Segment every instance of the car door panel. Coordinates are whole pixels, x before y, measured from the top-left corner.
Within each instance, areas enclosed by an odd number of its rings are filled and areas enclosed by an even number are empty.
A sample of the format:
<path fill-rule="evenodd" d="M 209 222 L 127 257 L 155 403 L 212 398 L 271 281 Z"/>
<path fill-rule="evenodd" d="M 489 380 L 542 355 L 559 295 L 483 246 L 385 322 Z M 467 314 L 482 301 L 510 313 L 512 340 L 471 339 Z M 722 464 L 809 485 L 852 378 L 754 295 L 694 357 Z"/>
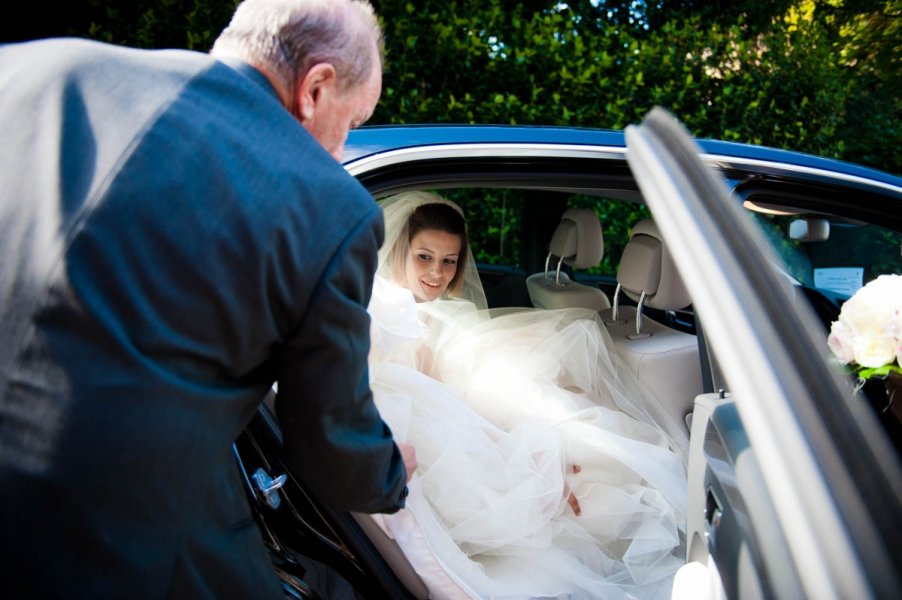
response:
<path fill-rule="evenodd" d="M 804 597 L 799 582 L 793 571 L 786 568 L 789 558 L 784 551 L 786 544 L 763 480 L 757 459 L 751 451 L 737 408 L 731 397 L 718 394 L 704 394 L 696 399 L 693 415 L 690 447 L 689 478 L 688 560 L 705 564 L 710 556 L 717 566 L 719 579 L 728 598 L 740 599 L 768 598 L 777 596 L 776 590 L 793 590 L 789 597 Z"/>
<path fill-rule="evenodd" d="M 709 350 L 721 370 L 739 420 L 717 417 L 711 430 L 701 429 L 703 439 L 717 439 L 731 470 L 708 460 L 695 438 L 690 468 L 705 475 L 690 490 L 690 520 L 705 514 L 709 487 L 720 511 L 719 525 L 708 533 L 705 523 L 690 523 L 691 544 L 696 556 L 712 551 L 723 582 L 738 594 L 772 593 L 777 597 L 840 598 L 888 597 L 899 591 L 898 540 L 895 534 L 900 504 L 900 469 L 874 416 L 856 409 L 837 370 L 828 364 L 823 327 L 806 304 L 795 302 L 788 284 L 766 265 L 779 264 L 718 175 L 699 160 L 699 149 L 680 125 L 664 111 L 656 110 L 638 127 L 627 128 L 628 161 L 690 292 L 699 317 L 704 321 Z M 760 469 L 745 465 L 744 455 L 753 456 Z M 767 561 L 755 556 L 757 548 L 766 548 Z M 738 442 L 738 431 L 748 438 L 747 447 Z M 693 437 L 702 424 L 693 417 Z M 749 527 L 742 527 L 742 513 L 749 519 Z"/>

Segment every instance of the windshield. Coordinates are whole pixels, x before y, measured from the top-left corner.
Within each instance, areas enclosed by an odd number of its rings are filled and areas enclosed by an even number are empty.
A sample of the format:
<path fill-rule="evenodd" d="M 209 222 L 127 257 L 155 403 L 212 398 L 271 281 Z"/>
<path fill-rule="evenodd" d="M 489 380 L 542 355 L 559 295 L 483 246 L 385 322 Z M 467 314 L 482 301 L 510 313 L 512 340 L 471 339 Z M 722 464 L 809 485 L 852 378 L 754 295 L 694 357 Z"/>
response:
<path fill-rule="evenodd" d="M 785 271 L 799 283 L 841 300 L 847 299 L 865 284 L 882 274 L 902 272 L 902 234 L 876 225 L 822 215 L 778 215 L 753 212 L 754 217 L 777 254 L 783 259 Z"/>

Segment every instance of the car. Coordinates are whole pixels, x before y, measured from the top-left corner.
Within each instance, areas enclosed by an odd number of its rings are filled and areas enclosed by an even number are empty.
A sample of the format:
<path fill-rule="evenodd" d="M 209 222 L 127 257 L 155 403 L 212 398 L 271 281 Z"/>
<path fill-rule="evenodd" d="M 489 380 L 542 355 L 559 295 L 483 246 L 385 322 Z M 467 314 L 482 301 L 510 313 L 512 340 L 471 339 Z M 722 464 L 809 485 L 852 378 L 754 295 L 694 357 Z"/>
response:
<path fill-rule="evenodd" d="M 553 288 L 563 279 L 609 301 L 607 327 L 627 362 L 662 401 L 653 413 L 685 435 L 689 489 L 685 568 L 678 575 L 673 597 L 709 598 L 892 598 L 902 591 L 902 474 L 899 461 L 900 425 L 889 410 L 883 382 L 872 380 L 863 388 L 831 358 L 826 337 L 845 300 L 881 274 L 902 272 L 902 177 L 836 160 L 783 150 L 691 137 L 667 111 L 655 109 L 641 123 L 620 131 L 530 126 L 435 125 L 363 127 L 350 133 L 343 164 L 377 199 L 408 190 L 432 190 L 456 201 L 467 213 L 473 248 L 490 307 L 542 307 L 535 284 Z M 338 512 L 309 495 L 280 460 L 281 433 L 272 409 L 273 390 L 233 449 L 256 517 L 288 597 L 441 598 L 412 568 L 397 544 L 382 533 L 369 516 Z M 643 306 L 646 296 L 621 289 L 618 275 L 634 226 L 642 220 L 656 223 L 662 243 L 692 298 L 688 306 Z M 604 236 L 604 256 L 588 269 L 572 269 L 549 252 L 549 241 L 569 208 L 591 208 L 598 217 Z M 649 334 L 669 350 L 660 354 L 645 343 Z"/>

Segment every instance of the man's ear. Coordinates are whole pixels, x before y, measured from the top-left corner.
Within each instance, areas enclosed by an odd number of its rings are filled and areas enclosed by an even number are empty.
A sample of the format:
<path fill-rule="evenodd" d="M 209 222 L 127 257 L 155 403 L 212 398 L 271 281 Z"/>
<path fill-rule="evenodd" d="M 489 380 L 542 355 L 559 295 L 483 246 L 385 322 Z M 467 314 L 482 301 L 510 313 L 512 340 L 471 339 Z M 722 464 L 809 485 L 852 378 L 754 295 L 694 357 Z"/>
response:
<path fill-rule="evenodd" d="M 298 83 L 296 90 L 296 103 L 298 114 L 302 121 L 314 118 L 316 111 L 329 96 L 335 94 L 337 90 L 337 76 L 334 66 L 328 63 L 318 63 L 309 69 L 305 75 Z"/>

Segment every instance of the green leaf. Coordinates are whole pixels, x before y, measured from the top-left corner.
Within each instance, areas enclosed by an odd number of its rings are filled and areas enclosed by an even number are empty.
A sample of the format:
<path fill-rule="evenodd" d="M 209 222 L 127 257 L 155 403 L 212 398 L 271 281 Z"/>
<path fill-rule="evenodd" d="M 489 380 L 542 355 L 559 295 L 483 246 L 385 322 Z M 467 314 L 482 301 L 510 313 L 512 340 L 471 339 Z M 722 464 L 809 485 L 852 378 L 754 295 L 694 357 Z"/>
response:
<path fill-rule="evenodd" d="M 858 368 L 857 373 L 858 377 L 863 380 L 875 378 L 885 379 L 889 374 L 891 372 L 902 374 L 902 367 L 894 364 L 889 364 L 876 368 Z"/>

